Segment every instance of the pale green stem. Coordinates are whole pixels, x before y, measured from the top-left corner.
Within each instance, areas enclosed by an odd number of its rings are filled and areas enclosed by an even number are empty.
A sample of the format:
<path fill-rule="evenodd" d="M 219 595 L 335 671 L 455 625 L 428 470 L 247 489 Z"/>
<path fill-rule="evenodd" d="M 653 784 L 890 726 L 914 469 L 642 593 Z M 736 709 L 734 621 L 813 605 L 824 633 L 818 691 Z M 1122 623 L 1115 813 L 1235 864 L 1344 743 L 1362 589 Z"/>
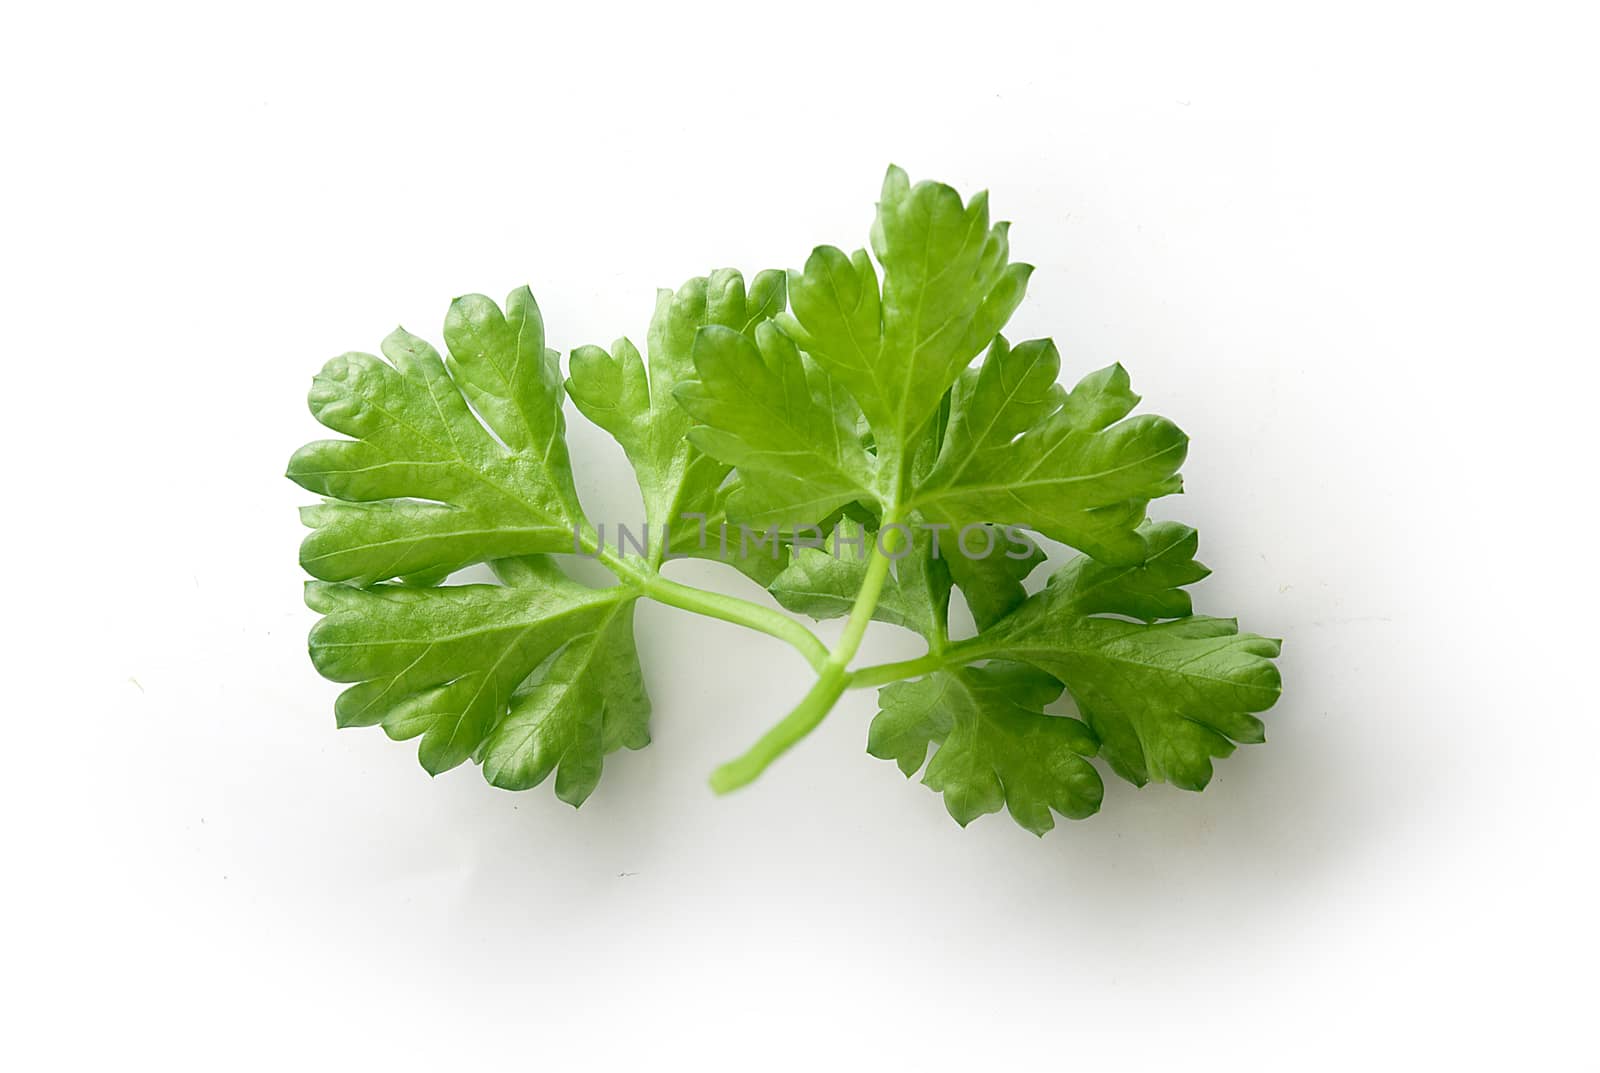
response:
<path fill-rule="evenodd" d="M 781 613 L 740 598 L 687 586 L 661 576 L 638 559 L 621 557 L 601 546 L 596 535 L 584 532 L 581 545 L 622 581 L 635 585 L 642 594 L 663 604 L 749 628 L 783 641 L 797 650 L 814 670 L 821 671 L 828 658 L 828 649 L 819 639 L 800 623 Z"/>
<path fill-rule="evenodd" d="M 800 652 L 814 670 L 823 670 L 830 655 L 826 646 L 803 625 L 783 614 L 743 599 L 692 587 L 655 575 L 642 580 L 641 587 L 643 594 L 664 604 L 752 629 L 786 642 Z"/>
<path fill-rule="evenodd" d="M 767 732 L 743 755 L 716 768 L 710 777 L 711 788 L 719 795 L 743 787 L 759 776 L 770 764 L 814 729 L 831 709 L 843 692 L 849 676 L 843 665 L 829 663 L 823 667 L 815 684 L 802 700 L 786 717 Z"/>
<path fill-rule="evenodd" d="M 860 668 L 850 675 L 846 688 L 853 689 L 876 687 L 911 678 L 921 677 L 939 670 L 949 662 L 948 653 L 930 653 L 921 657 Z"/>
<path fill-rule="evenodd" d="M 817 681 L 803 699 L 787 716 L 764 735 L 742 756 L 717 768 L 709 779 L 714 792 L 725 793 L 746 785 L 758 776 L 775 760 L 819 725 L 845 690 L 851 677 L 847 667 L 859 648 L 887 578 L 891 560 L 883 547 L 881 538 L 873 541 L 865 577 L 839 640 L 828 654 Z M 886 514 L 883 530 L 896 519 Z M 899 531 L 889 530 L 896 537 Z"/>
<path fill-rule="evenodd" d="M 858 668 L 850 674 L 846 689 L 852 689 L 876 687 L 907 679 L 925 676 L 951 665 L 963 665 L 985 658 L 989 651 L 983 637 L 972 637 L 931 651 L 919 657 Z"/>

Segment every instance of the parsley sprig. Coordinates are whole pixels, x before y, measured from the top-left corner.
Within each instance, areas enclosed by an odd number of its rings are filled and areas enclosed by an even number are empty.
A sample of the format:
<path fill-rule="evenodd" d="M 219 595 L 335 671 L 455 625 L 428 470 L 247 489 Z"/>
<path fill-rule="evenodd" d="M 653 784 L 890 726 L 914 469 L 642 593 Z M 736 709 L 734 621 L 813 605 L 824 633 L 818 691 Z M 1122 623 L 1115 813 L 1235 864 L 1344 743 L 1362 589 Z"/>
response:
<path fill-rule="evenodd" d="M 1205 576 L 1191 528 L 1146 520 L 1150 500 L 1177 492 L 1188 438 L 1166 418 L 1138 414 L 1126 371 L 1114 364 L 1063 388 L 1058 351 L 1048 339 L 1010 344 L 1000 333 L 1025 294 L 1031 267 L 1010 262 L 1006 223 L 990 223 L 986 195 L 971 198 L 889 169 L 867 251 L 818 247 L 797 272 L 715 272 L 658 295 L 644 355 L 628 339 L 572 351 L 564 380 L 533 295 L 524 287 L 500 305 L 478 294 L 456 299 L 445 318 L 445 353 L 400 329 L 375 354 L 343 354 L 313 380 L 311 412 L 342 439 L 316 441 L 294 453 L 288 477 L 325 499 L 304 511 L 308 604 L 324 615 L 310 634 L 311 657 L 323 676 L 351 684 L 334 706 L 340 726 L 379 725 L 394 739 L 418 738 L 421 764 L 434 774 L 474 760 L 494 786 L 525 790 L 553 775 L 556 795 L 577 806 L 594 790 L 609 752 L 648 744 L 650 704 L 634 638 L 634 606 L 641 598 L 744 626 L 791 645 L 817 673 L 813 687 L 764 736 L 710 777 L 719 793 L 746 785 L 820 723 L 848 688 L 881 687 L 867 751 L 923 778 L 961 824 L 1002 807 L 1032 832 L 1097 811 L 1103 792 L 1096 756 L 1122 778 L 1201 789 L 1235 744 L 1263 740 L 1257 717 L 1278 698 L 1277 642 L 1240 631 L 1232 620 L 1193 615 L 1187 587 Z M 583 511 L 565 441 L 566 398 L 617 440 L 633 465 L 646 509 L 641 547 L 611 546 Z M 664 577 L 663 564 L 680 555 L 719 559 L 762 583 L 783 608 L 816 618 L 847 617 L 833 646 L 780 610 Z M 852 663 L 873 620 L 918 632 L 928 652 L 912 660 L 855 668 Z M 1030 532 L 1080 551 L 1031 596 L 1023 583 L 1044 558 Z M 598 559 L 616 578 L 603 588 L 574 581 L 560 564 L 575 553 Z M 967 602 L 979 632 L 953 640 L 947 613 L 955 591 Z M 450 574 L 479 562 L 492 567 L 499 584 L 448 584 Z M 727 550 L 712 534 L 731 526 L 768 542 Z M 1046 711 L 1065 692 L 1077 715 Z"/>

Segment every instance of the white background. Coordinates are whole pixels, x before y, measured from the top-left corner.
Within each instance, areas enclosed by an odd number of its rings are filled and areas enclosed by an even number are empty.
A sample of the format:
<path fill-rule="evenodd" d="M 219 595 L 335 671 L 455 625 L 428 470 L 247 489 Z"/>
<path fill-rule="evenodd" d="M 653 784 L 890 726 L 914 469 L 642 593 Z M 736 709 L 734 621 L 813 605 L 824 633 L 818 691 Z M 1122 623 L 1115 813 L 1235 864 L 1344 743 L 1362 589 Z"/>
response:
<path fill-rule="evenodd" d="M 178 1069 L 362 1060 L 390 1068 L 778 1067 L 1224 1069 L 1429 1065 L 1593 1068 L 1596 971 L 1593 430 L 1597 259 L 1594 34 L 1574 5 L 1326 5 L 1320 10 L 990 3 L 952 7 L 798 4 L 506 7 L 30 5 L 9 12 L 1 51 L 7 564 L 2 1053 L 29 1069 L 145 1055 Z M 1072 376 L 1120 359 L 1147 401 L 1193 435 L 1186 495 L 1157 505 L 1202 530 L 1200 608 L 1285 640 L 1286 697 L 1268 717 L 1269 742 L 1225 761 L 1206 794 L 1110 784 L 1103 814 L 1037 840 L 998 815 L 959 829 L 933 794 L 862 752 L 872 696 L 852 693 L 819 731 L 746 792 L 715 800 L 703 781 L 805 691 L 806 668 L 776 642 L 653 605 L 640 615 L 656 743 L 608 761 L 600 790 L 576 813 L 543 788 L 516 796 L 489 788 L 470 766 L 429 781 L 409 745 L 332 726 L 334 694 L 305 659 L 295 507 L 309 498 L 280 476 L 291 449 L 319 432 L 303 406 L 310 375 L 335 352 L 372 348 L 397 322 L 434 339 L 451 296 L 533 285 L 558 348 L 643 334 L 656 289 L 718 266 L 797 266 L 815 243 L 862 244 L 884 165 L 972 190 L 985 186 L 1035 277 L 1011 336 L 1054 335 Z M 599 518 L 637 512 L 621 451 L 573 415 L 581 491 Z M 866 658 L 914 655 L 910 637 L 876 626 Z M 679 575 L 761 596 L 710 566 L 682 564 Z"/>

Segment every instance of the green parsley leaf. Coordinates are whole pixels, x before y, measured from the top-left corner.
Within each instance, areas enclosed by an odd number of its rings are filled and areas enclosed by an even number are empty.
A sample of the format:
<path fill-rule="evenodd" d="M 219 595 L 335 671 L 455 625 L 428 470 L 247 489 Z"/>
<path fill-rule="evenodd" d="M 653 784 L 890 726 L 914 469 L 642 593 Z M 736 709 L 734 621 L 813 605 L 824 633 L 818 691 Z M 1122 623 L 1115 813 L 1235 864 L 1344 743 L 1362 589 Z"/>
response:
<path fill-rule="evenodd" d="M 1060 357 L 1050 340 L 1035 340 L 1011 348 L 997 336 L 980 368 L 966 370 L 953 390 L 949 427 L 935 465 L 916 493 L 912 503 L 930 518 L 956 524 L 980 520 L 1021 525 L 1112 562 L 1137 563 L 1146 552 L 1134 529 L 1143 520 L 1150 499 L 1182 490 L 1176 472 L 1186 454 L 1187 437 L 1167 419 L 1147 415 L 1122 421 L 1139 399 L 1127 390 L 1128 378 L 1119 365 L 1087 376 L 1069 395 L 1056 384 Z"/>
<path fill-rule="evenodd" d="M 508 711 L 486 738 L 482 750 L 482 768 L 487 781 L 505 790 L 523 790 L 537 785 L 555 771 L 555 795 L 574 806 L 581 805 L 599 783 L 604 756 L 620 748 L 639 749 L 648 744 L 650 705 L 634 640 L 632 600 L 617 600 L 592 631 L 574 635 L 542 671 L 526 680 L 511 697 Z"/>
<path fill-rule="evenodd" d="M 727 519 L 726 499 L 740 484 L 725 487 L 731 466 L 700 451 L 688 436 L 693 419 L 674 399 L 674 393 L 695 374 L 691 351 L 700 328 L 715 327 L 748 339 L 784 306 L 784 275 L 773 270 L 757 274 L 747 292 L 741 273 L 725 268 L 687 282 L 676 292 L 660 290 L 648 335 L 649 369 L 630 340 L 619 339 L 609 352 L 594 346 L 579 347 L 571 354 L 567 389 L 580 412 L 612 435 L 624 449 L 634 469 L 644 502 L 654 564 L 663 560 L 665 542 L 676 554 L 728 559 L 754 575 L 770 577 L 782 563 L 763 569 L 761 556 L 720 555 L 720 527 Z M 714 547 L 704 539 L 706 531 L 717 535 Z"/>
<path fill-rule="evenodd" d="M 705 327 L 696 336 L 693 353 L 700 380 L 683 383 L 675 392 L 678 403 L 700 423 L 689 431 L 690 442 L 703 451 L 738 468 L 742 486 L 729 503 L 730 513 L 745 522 L 789 528 L 810 524 L 855 501 L 874 498 L 872 463 L 857 430 L 859 412 L 846 393 L 800 354 L 794 343 L 771 323 L 758 324 L 754 339 L 720 326 Z"/>
<path fill-rule="evenodd" d="M 1027 595 L 1023 582 L 1046 558 L 1044 551 L 1024 533 L 1014 528 L 1008 533 L 993 525 L 967 527 L 968 540 L 959 531 L 942 533 L 939 539 L 943 558 L 956 585 L 961 591 L 979 629 L 986 629 L 1021 604 Z M 963 550 L 964 545 L 973 549 L 971 556 Z M 988 554 L 976 554 L 988 548 Z"/>
<path fill-rule="evenodd" d="M 302 512 L 313 532 L 301 547 L 301 566 L 318 579 L 368 584 L 392 578 L 430 573 L 437 577 L 469 564 L 524 554 L 572 550 L 574 527 L 582 522 L 566 450 L 557 354 L 544 347 L 543 323 L 531 293 L 525 287 L 509 296 L 506 315 L 481 294 L 458 298 L 451 306 L 444 333 L 451 352 L 448 368 L 431 345 L 398 329 L 381 348 L 391 364 L 371 354 L 351 353 L 331 360 L 313 382 L 309 406 L 320 423 L 353 439 L 309 443 L 294 454 L 287 475 L 301 486 L 331 498 Z M 466 400 L 488 424 L 479 424 Z"/>
<path fill-rule="evenodd" d="M 434 775 L 472 758 L 493 734 L 491 781 L 533 784 L 547 774 L 552 749 L 578 748 L 563 798 L 584 797 L 598 773 L 600 756 L 610 748 L 645 745 L 644 720 L 647 714 L 631 634 L 631 593 L 624 588 L 592 589 L 569 580 L 547 563 L 523 570 L 510 585 L 477 584 L 427 588 L 385 584 L 368 589 L 314 581 L 307 586 L 307 603 L 326 615 L 312 631 L 309 649 L 319 672 L 333 681 L 356 683 L 339 696 L 335 709 L 340 726 L 380 725 L 396 741 L 420 736 L 419 760 Z M 617 680 L 606 693 L 579 672 L 597 658 Z M 574 645 L 533 683 L 528 678 L 551 656 Z M 502 735 L 496 734 L 510 710 L 517 722 Z M 585 720 L 600 720 L 599 731 L 579 726 Z M 617 673 L 622 664 L 633 668 L 631 676 Z M 597 698 L 614 704 L 592 709 Z M 524 731 L 533 738 L 525 741 L 513 736 Z"/>
<path fill-rule="evenodd" d="M 1056 384 L 1060 357 L 1047 339 L 1010 346 L 997 334 L 1021 300 L 1031 268 L 1009 262 L 1007 224 L 990 224 L 986 194 L 964 203 L 954 189 L 935 183 L 910 184 L 902 170 L 889 169 L 871 238 L 883 281 L 868 254 L 820 246 L 787 283 L 792 310 L 751 341 L 730 332 L 704 331 L 696 341 L 693 355 L 700 379 L 679 389 L 678 398 L 698 423 L 690 434 L 700 449 L 736 467 L 747 488 L 728 504 L 736 519 L 804 526 L 850 502 L 863 503 L 885 522 L 922 521 L 955 529 L 991 523 L 1031 529 L 1110 561 L 1137 563 L 1145 553 L 1136 533 L 1150 499 L 1182 490 L 1176 474 L 1186 452 L 1187 438 L 1170 421 L 1150 415 L 1122 421 L 1136 400 L 1119 368 L 1090 375 L 1069 395 Z M 987 348 L 981 368 L 967 366 Z"/>
<path fill-rule="evenodd" d="M 1174 523 L 1159 523 L 1143 531 L 1152 553 L 1148 562 L 1136 567 L 1117 567 L 1080 557 L 1058 571 L 1045 588 L 984 634 L 981 648 L 991 657 L 1026 661 L 1065 683 L 1103 743 L 1103 753 L 1119 775 L 1139 785 L 1156 778 L 1193 791 L 1205 787 L 1212 775 L 1211 759 L 1230 755 L 1236 743 L 1263 742 L 1264 726 L 1254 714 L 1272 707 L 1281 692 L 1281 679 L 1272 659 L 1279 655 L 1279 641 L 1239 632 L 1235 620 L 1190 615 L 1190 596 L 1180 587 L 1206 576 L 1207 569 L 1193 559 L 1198 539 L 1193 529 Z M 1104 616 L 1113 614 L 1141 620 L 1134 622 Z"/>
<path fill-rule="evenodd" d="M 817 247 L 801 272 L 789 274 L 789 290 L 795 316 L 783 319 L 784 327 L 823 368 L 849 390 L 864 411 L 880 444 L 908 444 L 934 413 L 949 385 L 1004 325 L 1023 297 L 1032 266 L 1010 263 L 1006 224 L 989 225 L 987 194 L 979 194 L 966 204 L 950 186 L 925 182 L 912 186 L 903 170 L 891 166 L 885 178 L 870 243 L 883 269 L 882 287 L 864 249 L 849 257 L 835 247 Z"/>
<path fill-rule="evenodd" d="M 926 678 L 883 687 L 867 750 L 874 756 L 894 760 L 908 776 L 920 768 L 930 741 L 941 746 L 923 781 L 945 795 L 948 810 L 962 824 L 1005 803 L 1018 823 L 1039 835 L 1051 827 L 1050 811 L 1080 819 L 1099 808 L 1099 779 L 1082 757 L 1102 753 L 1118 774 L 1140 785 L 1153 778 L 1198 791 L 1210 780 L 1212 758 L 1229 755 L 1234 743 L 1264 740 L 1256 713 L 1270 707 L 1278 697 L 1277 642 L 1239 632 L 1232 621 L 1189 616 L 1190 596 L 1182 587 L 1207 575 L 1194 558 L 1198 537 L 1189 527 L 1161 522 L 1143 528 L 1151 559 L 1138 567 L 1117 567 L 1079 556 L 1055 573 L 1045 588 L 971 640 L 945 648 L 937 642 L 929 659 L 940 667 Z M 1044 713 L 1042 709 L 1060 693 L 1063 681 L 1088 723 Z"/>
<path fill-rule="evenodd" d="M 1054 826 L 1052 811 L 1077 820 L 1098 811 L 1103 795 L 1103 781 L 1087 758 L 1094 755 L 1098 743 L 1088 727 L 1076 719 L 1046 714 L 1041 710 L 1061 693 L 1061 683 L 1033 668 L 1016 664 L 994 663 L 984 667 L 955 667 L 919 680 L 894 684 L 880 691 L 881 710 L 871 723 L 867 752 L 876 757 L 893 760 L 908 777 L 923 767 L 930 744 L 937 747 L 922 782 L 943 796 L 948 812 L 961 826 L 1005 806 L 1018 824 L 1040 836 Z"/>

